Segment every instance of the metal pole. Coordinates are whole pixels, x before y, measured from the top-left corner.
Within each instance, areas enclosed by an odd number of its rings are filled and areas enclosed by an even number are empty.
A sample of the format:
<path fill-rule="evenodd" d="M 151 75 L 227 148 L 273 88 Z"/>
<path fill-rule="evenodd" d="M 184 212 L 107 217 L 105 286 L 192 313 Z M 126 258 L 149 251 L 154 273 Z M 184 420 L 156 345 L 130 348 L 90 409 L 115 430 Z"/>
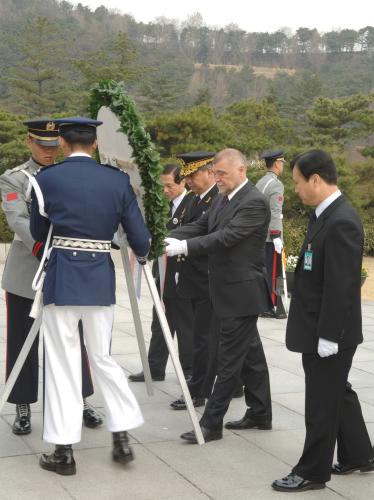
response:
<path fill-rule="evenodd" d="M 125 275 L 130 301 L 137 339 L 143 370 L 147 392 L 150 397 L 154 394 L 152 383 L 152 379 L 148 361 L 147 352 L 144 337 L 137 298 L 133 279 L 131 271 L 130 262 L 128 251 L 128 247 L 124 245 L 121 245 L 120 249 Z"/>
<path fill-rule="evenodd" d="M 42 313 L 40 313 L 34 321 L 32 326 L 25 341 L 16 361 L 10 374 L 8 378 L 3 391 L 0 398 L 0 413 L 12 390 L 28 355 L 37 335 L 41 325 L 42 319 Z"/>
<path fill-rule="evenodd" d="M 287 279 L 285 269 L 285 265 L 286 257 L 284 249 L 282 249 L 281 261 L 282 265 L 282 269 L 283 287 L 285 299 L 285 308 L 288 315 L 289 309 L 288 302 L 288 298 Z"/>
<path fill-rule="evenodd" d="M 156 286 L 149 266 L 146 264 L 143 268 L 148 285 L 160 323 L 176 374 L 179 381 L 189 414 L 198 443 L 201 445 L 205 443 L 201 430 L 192 401 L 184 376 L 179 359 L 174 348 L 173 340 L 170 331 Z"/>

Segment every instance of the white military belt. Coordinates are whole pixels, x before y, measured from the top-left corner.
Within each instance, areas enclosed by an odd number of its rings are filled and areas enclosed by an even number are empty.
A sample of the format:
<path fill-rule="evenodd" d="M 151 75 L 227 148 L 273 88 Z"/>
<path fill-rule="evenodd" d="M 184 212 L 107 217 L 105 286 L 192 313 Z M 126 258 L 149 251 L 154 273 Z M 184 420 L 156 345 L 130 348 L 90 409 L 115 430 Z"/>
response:
<path fill-rule="evenodd" d="M 82 251 L 90 251 L 94 250 L 97 252 L 110 252 L 111 246 L 111 241 L 101 240 L 97 240 L 74 238 L 64 237 L 55 235 L 53 238 L 52 243 L 53 248 L 66 249 L 72 249 Z"/>

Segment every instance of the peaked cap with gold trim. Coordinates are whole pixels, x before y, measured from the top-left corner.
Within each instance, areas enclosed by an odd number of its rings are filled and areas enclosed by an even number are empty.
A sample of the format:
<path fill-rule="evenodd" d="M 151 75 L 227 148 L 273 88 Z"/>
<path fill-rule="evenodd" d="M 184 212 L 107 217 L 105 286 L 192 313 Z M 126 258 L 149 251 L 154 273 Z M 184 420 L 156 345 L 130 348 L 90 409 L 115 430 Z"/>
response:
<path fill-rule="evenodd" d="M 181 164 L 181 176 L 185 177 L 194 173 L 200 168 L 205 166 L 211 163 L 215 155 L 215 152 L 198 151 L 194 152 L 186 153 L 175 155 L 180 160 Z"/>
<path fill-rule="evenodd" d="M 59 146 L 58 138 L 59 134 L 59 128 L 53 119 L 40 119 L 36 120 L 23 121 L 23 125 L 27 126 L 28 131 L 28 135 L 33 139 L 33 141 L 42 146 L 57 147 Z"/>

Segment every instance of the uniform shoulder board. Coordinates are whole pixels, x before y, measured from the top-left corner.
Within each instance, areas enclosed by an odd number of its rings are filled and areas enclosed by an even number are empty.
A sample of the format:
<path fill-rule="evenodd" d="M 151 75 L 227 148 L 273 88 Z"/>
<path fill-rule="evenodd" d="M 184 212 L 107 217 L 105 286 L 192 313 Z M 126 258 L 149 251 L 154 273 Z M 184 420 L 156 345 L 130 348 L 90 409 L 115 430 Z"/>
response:
<path fill-rule="evenodd" d="M 9 170 L 9 174 L 10 174 L 21 171 L 21 170 L 25 170 L 29 169 L 29 165 L 28 162 L 25 162 L 25 163 L 18 166 L 14 168 Z"/>

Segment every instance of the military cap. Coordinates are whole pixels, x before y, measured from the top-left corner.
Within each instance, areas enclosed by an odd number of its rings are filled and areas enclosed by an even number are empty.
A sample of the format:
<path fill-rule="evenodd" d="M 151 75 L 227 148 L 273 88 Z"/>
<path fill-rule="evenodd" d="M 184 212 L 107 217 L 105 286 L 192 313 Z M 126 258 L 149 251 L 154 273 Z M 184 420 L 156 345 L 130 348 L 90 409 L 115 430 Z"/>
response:
<path fill-rule="evenodd" d="M 186 153 L 175 155 L 180 160 L 182 164 L 181 171 L 181 176 L 184 177 L 192 174 L 198 170 L 198 169 L 211 163 L 216 153 L 212 152 L 200 151 Z"/>
<path fill-rule="evenodd" d="M 262 155 L 262 159 L 266 160 L 264 161 L 269 161 L 284 160 L 283 155 L 284 155 L 284 151 L 282 150 L 277 150 L 273 151 L 267 151 Z"/>
<path fill-rule="evenodd" d="M 85 117 L 65 117 L 54 120 L 59 125 L 60 129 L 60 135 L 63 135 L 66 131 L 70 130 L 74 130 L 80 132 L 85 132 L 88 130 L 97 129 L 95 128 L 104 122 Z"/>
<path fill-rule="evenodd" d="M 55 119 L 38 119 L 36 120 L 32 120 L 24 121 L 23 123 L 27 128 L 28 134 L 32 139 L 36 143 L 43 146 L 54 147 L 58 147 L 59 145 L 58 139 L 59 133 L 58 126 Z"/>

